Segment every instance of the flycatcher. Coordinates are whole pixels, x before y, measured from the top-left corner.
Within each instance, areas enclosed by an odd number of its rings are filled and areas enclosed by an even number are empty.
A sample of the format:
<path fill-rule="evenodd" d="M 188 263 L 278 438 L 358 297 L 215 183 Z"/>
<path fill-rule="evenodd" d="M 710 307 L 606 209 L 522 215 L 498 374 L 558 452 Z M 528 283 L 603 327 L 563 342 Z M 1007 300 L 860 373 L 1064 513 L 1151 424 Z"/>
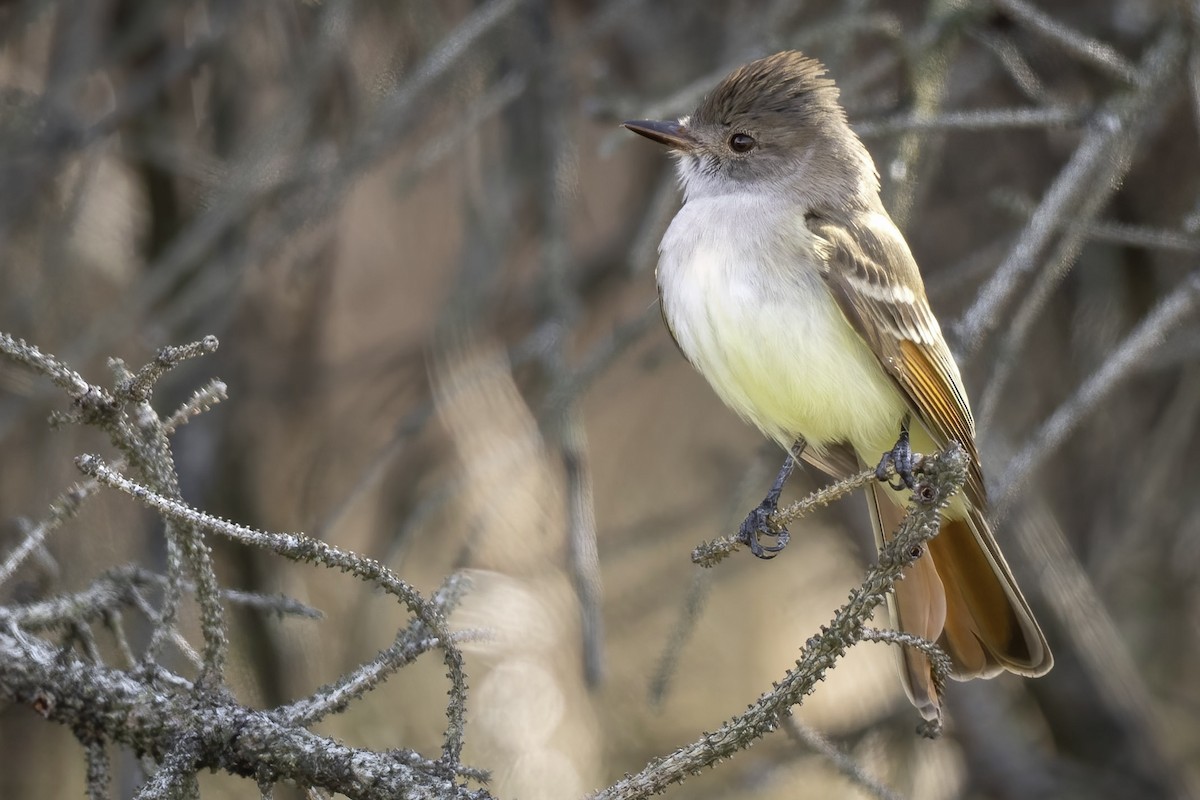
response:
<path fill-rule="evenodd" d="M 897 628 L 939 644 L 952 659 L 955 679 L 989 678 L 1005 670 L 1027 676 L 1042 676 L 1054 663 L 1048 646 L 985 519 L 986 500 L 971 414 L 960 374 L 926 298 L 922 279 L 908 245 L 882 205 L 874 160 L 849 126 L 835 86 L 820 62 L 790 50 L 747 64 L 726 77 L 689 116 L 676 121 L 630 121 L 624 127 L 669 147 L 676 161 L 685 201 L 663 237 L 656 275 L 663 318 L 678 347 L 727 405 L 770 437 L 837 479 L 884 459 L 893 459 L 905 479 L 909 434 L 917 452 L 933 452 L 953 440 L 964 446 L 971 462 L 964 489 L 947 510 L 940 532 L 896 587 L 889 605 Z M 939 703 L 927 658 L 914 648 L 903 649 L 901 671 L 909 697 L 927 720 L 938 717 Z M 867 494 L 877 541 L 893 536 L 904 515 L 904 496 L 877 482 Z M 792 463 L 789 457 L 771 493 L 742 528 L 757 556 L 767 556 L 783 546 L 764 547 L 757 541 Z"/>

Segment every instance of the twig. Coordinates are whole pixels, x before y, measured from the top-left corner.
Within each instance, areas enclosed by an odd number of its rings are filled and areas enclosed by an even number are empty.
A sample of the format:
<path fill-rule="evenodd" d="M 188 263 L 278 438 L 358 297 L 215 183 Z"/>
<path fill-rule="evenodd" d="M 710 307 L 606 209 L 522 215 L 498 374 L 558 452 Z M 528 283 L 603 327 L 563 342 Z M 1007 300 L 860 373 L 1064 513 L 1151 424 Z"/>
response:
<path fill-rule="evenodd" d="M 0 585 L 4 584 L 17 570 L 25 560 L 43 544 L 47 536 L 59 528 L 78 513 L 83 500 L 95 490 L 96 484 L 92 481 L 74 485 L 51 503 L 50 514 L 27 532 L 24 539 L 8 556 L 0 567 Z"/>
<path fill-rule="evenodd" d="M 650 764 L 642 770 L 593 795 L 593 800 L 629 800 L 651 796 L 748 746 L 777 727 L 780 715 L 803 700 L 853 643 L 861 640 L 868 621 L 924 543 L 938 533 L 941 511 L 966 478 L 967 458 L 961 449 L 953 444 L 946 452 L 924 459 L 922 480 L 918 484 L 908 514 L 894 538 L 881 549 L 879 563 L 869 571 L 865 582 L 851 593 L 850 601 L 839 609 L 828 626 L 807 641 L 796 664 L 775 687 L 752 704 L 748 711 L 672 754 Z"/>
<path fill-rule="evenodd" d="M 787 711 L 781 715 L 782 724 L 789 737 L 813 751 L 821 755 L 852 783 L 872 796 L 884 800 L 901 800 L 901 795 L 879 781 L 864 770 L 861 765 L 818 731 L 800 722 L 791 712 Z"/>
<path fill-rule="evenodd" d="M 947 681 L 951 675 L 954 666 L 945 651 L 936 643 L 899 630 L 868 628 L 864 628 L 861 637 L 862 641 L 890 644 L 916 649 L 926 656 L 930 664 L 936 690 L 939 695 L 943 692 Z"/>
<path fill-rule="evenodd" d="M 84 455 L 75 460 L 80 469 L 105 485 L 128 494 L 169 519 L 252 546 L 263 548 L 293 560 L 307 562 L 348 573 L 374 584 L 400 601 L 437 636 L 453 689 L 447 709 L 449 723 L 443 749 L 448 761 L 455 764 L 461 751 L 465 712 L 466 684 L 461 655 L 453 645 L 451 635 L 441 614 L 413 588 L 382 564 L 299 533 L 275 533 L 260 531 L 220 519 L 194 509 L 182 502 L 162 495 L 136 483 L 113 471 L 98 455 Z"/>
<path fill-rule="evenodd" d="M 74 622 L 90 622 L 101 618 L 126 605 L 138 605 L 133 594 L 139 589 L 154 586 L 165 589 L 166 577 L 138 567 L 130 566 L 115 569 L 101 575 L 86 589 L 76 593 L 62 594 L 47 600 L 20 605 L 0 607 L 0 620 L 11 620 L 27 631 L 37 631 Z M 222 598 L 232 603 L 280 615 L 291 615 L 319 619 L 321 612 L 294 599 L 281 595 L 272 596 L 229 589 L 221 589 Z M 190 592 L 195 590 L 194 584 L 185 582 L 182 588 Z"/>
<path fill-rule="evenodd" d="M 903 115 L 880 120 L 856 122 L 853 127 L 860 137 L 868 139 L 894 135 L 899 133 L 941 131 L 988 131 L 1002 129 L 1059 127 L 1077 123 L 1086 117 L 1083 109 L 1064 107 L 1034 108 L 1019 108 L 989 109 L 944 112 L 931 115 Z"/>
<path fill-rule="evenodd" d="M 818 508 L 823 507 L 878 479 L 874 469 L 869 469 L 818 489 L 806 497 L 774 512 L 767 521 L 772 530 L 779 531 L 789 524 L 805 516 Z M 738 549 L 743 544 L 737 533 L 696 546 L 692 554 L 692 562 L 710 568 Z"/>
<path fill-rule="evenodd" d="M 0 567 L 0 585 L 4 584 L 15 572 L 28 556 L 40 547 L 48 535 L 76 516 L 84 501 L 98 490 L 98 483 L 92 479 L 72 486 L 50 503 L 50 514 L 31 529 L 19 546 L 12 551 Z M 164 431 L 169 435 L 194 417 L 227 398 L 227 389 L 223 382 L 215 380 L 198 390 L 163 423 Z M 123 459 L 113 465 L 121 470 L 126 464 Z M 2 347 L 4 334 L 0 333 L 0 347 Z"/>
<path fill-rule="evenodd" d="M 272 711 L 272 715 L 290 724 L 308 728 L 330 714 L 338 712 L 376 686 L 397 670 L 414 660 L 421 654 L 441 645 L 436 635 L 420 619 L 416 619 L 399 632 L 392 645 L 378 654 L 375 658 L 341 678 L 333 684 L 322 687 L 308 697 Z M 457 605 L 466 587 L 467 581 L 462 573 L 452 574 L 431 599 L 431 605 L 445 618 Z"/>

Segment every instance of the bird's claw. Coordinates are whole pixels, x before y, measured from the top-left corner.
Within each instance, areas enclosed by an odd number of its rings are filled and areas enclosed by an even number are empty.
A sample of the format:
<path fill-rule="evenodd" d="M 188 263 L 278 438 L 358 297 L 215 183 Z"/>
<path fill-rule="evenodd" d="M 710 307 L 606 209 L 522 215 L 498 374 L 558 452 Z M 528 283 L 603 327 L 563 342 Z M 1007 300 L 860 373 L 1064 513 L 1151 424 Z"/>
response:
<path fill-rule="evenodd" d="M 791 535 L 785 526 L 775 530 L 770 526 L 770 517 L 776 510 L 776 504 L 766 500 L 758 506 L 751 510 L 739 528 L 738 538 L 747 544 L 752 554 L 761 559 L 772 559 L 785 548 Z M 763 536 L 775 539 L 774 544 L 765 545 L 760 541 Z"/>
<path fill-rule="evenodd" d="M 876 469 L 876 478 L 897 491 L 914 488 L 915 484 L 914 472 L 915 460 L 911 446 L 907 427 L 903 427 L 900 436 L 892 449 L 884 453 Z"/>

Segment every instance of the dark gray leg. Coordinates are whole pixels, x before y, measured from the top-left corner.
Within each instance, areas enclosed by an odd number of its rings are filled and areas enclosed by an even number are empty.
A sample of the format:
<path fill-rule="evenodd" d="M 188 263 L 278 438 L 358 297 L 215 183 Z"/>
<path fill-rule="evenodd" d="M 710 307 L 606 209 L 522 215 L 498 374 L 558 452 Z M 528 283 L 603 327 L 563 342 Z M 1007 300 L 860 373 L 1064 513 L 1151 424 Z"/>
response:
<path fill-rule="evenodd" d="M 774 558 L 787 544 L 791 535 L 785 527 L 775 532 L 769 525 L 770 516 L 777 510 L 779 498 L 783 488 L 805 446 L 804 440 L 800 439 L 792 447 L 770 489 L 763 501 L 749 513 L 739 528 L 738 538 L 747 543 L 752 553 L 758 558 L 767 559 Z M 763 545 L 759 539 L 764 536 L 775 538 L 775 543 L 771 545 Z"/>

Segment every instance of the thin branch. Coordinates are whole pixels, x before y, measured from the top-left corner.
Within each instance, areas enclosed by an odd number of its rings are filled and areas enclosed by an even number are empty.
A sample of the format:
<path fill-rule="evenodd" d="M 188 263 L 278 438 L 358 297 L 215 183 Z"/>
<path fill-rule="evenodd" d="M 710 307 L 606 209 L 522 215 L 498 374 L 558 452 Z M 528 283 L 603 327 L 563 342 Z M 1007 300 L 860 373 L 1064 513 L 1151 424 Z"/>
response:
<path fill-rule="evenodd" d="M 78 513 L 83 501 L 99 487 L 95 481 L 86 481 L 80 484 L 76 484 L 61 494 L 51 503 L 50 514 L 27 532 L 24 539 L 8 556 L 0 567 L 0 585 L 4 584 L 30 555 L 43 545 L 46 538 Z"/>
<path fill-rule="evenodd" d="M 1132 97 L 1122 94 L 1108 101 L 1089 123 L 1086 135 L 1045 195 L 1014 247 L 955 327 L 961 353 L 968 357 L 979 350 L 985 337 L 999 325 L 1006 308 L 1022 285 L 1041 267 L 1042 257 L 1056 234 L 1092 192 L 1102 189 L 1096 177 L 1109 174 L 1114 153 L 1133 129 L 1144 128 L 1149 121 L 1145 110 L 1163 90 L 1176 71 L 1185 51 L 1185 38 L 1176 26 L 1169 26 L 1145 56 L 1137 88 Z"/>
<path fill-rule="evenodd" d="M 173 746 L 162 759 L 159 767 L 151 778 L 142 785 L 135 796 L 135 800 L 199 800 L 199 789 L 196 777 L 199 767 L 197 761 L 199 756 L 200 742 L 198 737 L 184 734 Z"/>
<path fill-rule="evenodd" d="M 180 346 L 168 346 L 160 349 L 155 359 L 144 366 L 117 387 L 117 395 L 135 403 L 148 402 L 157 383 L 167 372 L 187 360 L 215 353 L 220 345 L 216 336 L 209 335 L 198 341 Z"/>
<path fill-rule="evenodd" d="M 916 649 L 926 656 L 930 664 L 935 686 L 940 696 L 943 690 L 953 671 L 953 665 L 947 653 L 936 643 L 899 630 L 864 628 L 861 637 L 862 641 L 890 644 Z"/>
<path fill-rule="evenodd" d="M 4 584 L 16 571 L 25 560 L 43 544 L 47 536 L 77 515 L 84 501 L 96 492 L 100 485 L 92 479 L 71 486 L 51 502 L 49 515 L 40 521 L 27 532 L 20 545 L 11 552 L 0 567 L 0 585 Z M 163 422 L 164 431 L 169 435 L 196 416 L 210 409 L 218 403 L 227 398 L 227 386 L 219 380 L 214 380 L 197 391 Z M 123 458 L 113 463 L 114 469 L 124 469 L 126 463 Z M 6 334 L 0 333 L 0 352 L 4 349 Z M 63 365 L 51 356 L 41 356 L 48 359 L 65 369 Z M 66 374 L 77 374 L 67 369 Z"/>
<path fill-rule="evenodd" d="M 453 689 L 447 709 L 449 723 L 443 750 L 448 761 L 456 763 L 461 751 L 465 712 L 466 684 L 460 652 L 453 646 L 451 635 L 441 614 L 413 588 L 382 564 L 299 533 L 275 533 L 260 531 L 217 518 L 192 508 L 184 503 L 150 490 L 113 471 L 98 455 L 84 455 L 75 460 L 80 469 L 109 487 L 122 491 L 171 520 L 248 545 L 263 548 L 290 559 L 314 564 L 348 573 L 371 583 L 396 598 L 437 636 Z"/>
<path fill-rule="evenodd" d="M 856 122 L 853 127 L 860 137 L 868 139 L 912 132 L 951 131 L 975 132 L 1007 129 L 1061 127 L 1080 123 L 1086 116 L 1084 109 L 1064 107 L 1034 108 L 1019 108 L 954 111 L 930 115 L 907 114 L 880 120 Z"/>
<path fill-rule="evenodd" d="M 1028 439 L 1026 444 L 1000 471 L 1001 478 L 997 487 L 995 508 L 999 513 L 1015 500 L 1018 494 L 1040 466 L 1082 422 L 1125 380 L 1137 371 L 1170 332 L 1194 312 L 1200 297 L 1200 270 L 1193 273 L 1155 307 L 1143 320 L 1113 351 L 1104 362 Z"/>
<path fill-rule="evenodd" d="M 273 716 L 290 724 L 309 727 L 329 715 L 340 711 L 378 685 L 393 673 L 422 654 L 442 645 L 435 634 L 418 618 L 399 632 L 392 646 L 380 652 L 375 658 L 342 677 L 333 684 L 322 687 L 308 697 L 272 711 Z M 431 598 L 431 605 L 445 618 L 457 605 L 467 587 L 467 579 L 463 573 L 454 573 Z"/>
<path fill-rule="evenodd" d="M 89 403 L 99 406 L 110 406 L 116 402 L 109 393 L 88 383 L 82 376 L 53 355 L 43 353 L 35 346 L 31 345 L 4 332 L 0 332 L 0 352 L 16 362 L 27 366 L 49 379 L 79 405 Z"/>
<path fill-rule="evenodd" d="M 174 433 L 193 418 L 212 409 L 216 405 L 228 398 L 228 387 L 224 382 L 218 379 L 214 379 L 199 389 L 171 415 L 163 420 L 163 429 L 168 436 Z"/>
<path fill-rule="evenodd" d="M 877 480 L 876 471 L 872 468 L 822 487 L 806 497 L 772 513 L 768 520 L 769 527 L 774 531 L 778 532 L 791 523 L 819 508 L 824 507 L 857 490 Z M 692 563 L 706 567 L 712 567 L 741 547 L 744 543 L 736 533 L 697 546 L 692 552 Z"/>
<path fill-rule="evenodd" d="M 818 731 L 800 722 L 789 710 L 781 715 L 782 724 L 789 737 L 798 743 L 821 755 L 843 776 L 857 787 L 880 800 L 901 800 L 901 795 L 879 781 L 865 771 L 859 763 Z"/>
<path fill-rule="evenodd" d="M 138 605 L 134 595 L 137 590 L 152 587 L 165 588 L 167 580 L 165 576 L 134 566 L 127 566 L 108 571 L 97 578 L 87 589 L 74 593 L 58 595 L 50 599 L 26 604 L 0 607 L 0 621 L 10 620 L 29 632 L 65 625 L 71 622 L 92 622 L 125 606 Z M 282 616 L 297 616 L 318 619 L 322 616 L 320 611 L 283 595 L 267 595 L 222 588 L 221 597 L 231 603 Z M 195 592 L 195 585 L 186 581 L 182 588 L 186 591 Z"/>
<path fill-rule="evenodd" d="M 1017 21 L 1032 30 L 1050 39 L 1083 62 L 1093 65 L 1111 76 L 1128 83 L 1135 83 L 1138 79 L 1138 72 L 1131 63 L 1105 42 L 1088 36 L 1051 17 L 1026 0 L 991 0 L 995 5 L 1012 15 Z"/>
<path fill-rule="evenodd" d="M 829 625 L 807 641 L 795 666 L 774 688 L 754 702 L 746 712 L 689 745 L 646 766 L 640 773 L 627 777 L 592 796 L 593 800 L 630 800 L 654 795 L 748 746 L 777 727 L 781 715 L 804 699 L 854 642 L 863 640 L 867 623 L 905 569 L 923 549 L 922 545 L 938 533 L 942 511 L 966 478 L 967 459 L 960 447 L 953 445 L 944 453 L 924 458 L 923 473 L 905 519 L 894 538 L 882 547 L 878 564 L 870 570 L 863 584 L 851 593 L 850 601 L 838 610 Z M 935 736 L 939 729 L 936 723 L 923 730 Z"/>
<path fill-rule="evenodd" d="M 1091 188 L 1073 210 L 1055 248 L 1037 273 L 1014 313 L 1008 314 L 990 377 L 982 395 L 978 420 L 979 428 L 987 431 L 1000 404 L 1003 391 L 1017 366 L 1029 335 L 1055 290 L 1077 261 L 1086 239 L 1086 226 L 1095 219 L 1117 189 L 1131 165 L 1136 146 L 1156 118 L 1155 109 L 1162 104 L 1175 83 L 1173 72 L 1177 61 L 1182 55 L 1182 48 L 1177 53 L 1160 48 L 1150 55 L 1141 74 L 1140 89 L 1117 115 L 1130 121 L 1145 120 L 1139 124 L 1122 126 L 1121 133 L 1110 139 L 1105 160 L 1095 167 L 1088 179 Z"/>
<path fill-rule="evenodd" d="M 603 681 L 604 653 L 603 594 L 596 534 L 596 524 L 591 474 L 586 435 L 577 409 L 573 403 L 562 422 L 559 434 L 567 488 L 568 516 L 568 551 L 571 576 L 580 605 L 582 628 L 585 677 L 590 685 L 598 685 Z"/>

